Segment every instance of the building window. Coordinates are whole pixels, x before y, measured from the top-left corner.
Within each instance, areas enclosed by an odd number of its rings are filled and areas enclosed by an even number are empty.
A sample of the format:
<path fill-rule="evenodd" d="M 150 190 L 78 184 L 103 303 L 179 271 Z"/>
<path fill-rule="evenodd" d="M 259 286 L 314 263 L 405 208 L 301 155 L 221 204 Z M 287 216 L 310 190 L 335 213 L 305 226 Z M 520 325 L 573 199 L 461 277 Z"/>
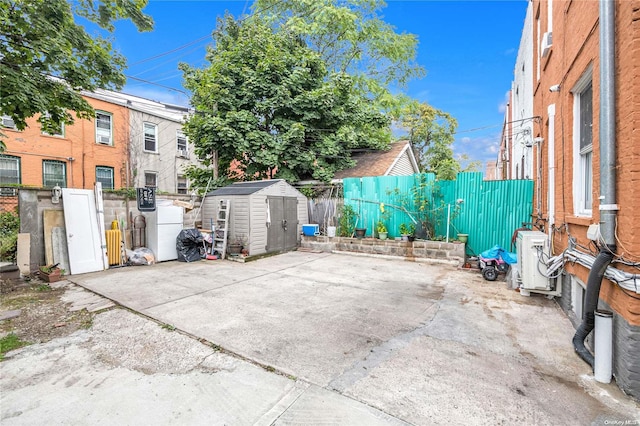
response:
<path fill-rule="evenodd" d="M 96 112 L 96 142 L 100 144 L 109 145 L 113 145 L 113 137 L 112 133 L 113 124 L 112 115 L 108 113 L 104 112 Z"/>
<path fill-rule="evenodd" d="M 180 131 L 178 131 L 176 135 L 177 145 L 177 151 L 179 156 L 187 158 L 188 154 L 188 150 L 187 139 L 185 135 Z"/>
<path fill-rule="evenodd" d="M 57 186 L 62 187 L 66 187 L 66 163 L 59 161 L 47 160 L 43 160 L 43 187 L 52 187 Z"/>
<path fill-rule="evenodd" d="M 152 123 L 143 123 L 144 141 L 144 150 L 150 152 L 157 152 L 157 125 Z"/>
<path fill-rule="evenodd" d="M 183 176 L 178 176 L 177 179 L 177 193 L 180 194 L 187 194 L 188 188 L 187 179 Z"/>
<path fill-rule="evenodd" d="M 574 213 L 579 216 L 592 216 L 593 195 L 593 147 L 592 143 L 593 109 L 593 92 L 592 87 L 591 72 L 589 71 L 578 83 L 572 91 L 574 96 L 574 209 Z"/>
<path fill-rule="evenodd" d="M 0 155 L 0 184 L 21 184 L 20 163 L 20 158 L 11 156 Z"/>
<path fill-rule="evenodd" d="M 59 137 L 64 137 L 64 130 L 65 132 L 64 122 L 59 122 L 61 123 L 54 124 L 54 129 L 52 129 L 53 133 L 48 132 L 43 129 L 41 129 L 41 133 L 44 135 Z M 49 117 L 49 113 L 44 115 L 48 118 Z"/>
<path fill-rule="evenodd" d="M 112 167 L 98 166 L 96 168 L 96 181 L 101 183 L 103 189 L 112 190 L 114 189 L 114 170 Z"/>
<path fill-rule="evenodd" d="M 4 115 L 0 117 L 1 119 L 1 126 L 4 128 L 8 129 L 17 130 L 17 128 L 13 119 L 8 116 Z"/>
<path fill-rule="evenodd" d="M 157 173 L 155 172 L 145 172 L 145 187 L 157 187 Z"/>

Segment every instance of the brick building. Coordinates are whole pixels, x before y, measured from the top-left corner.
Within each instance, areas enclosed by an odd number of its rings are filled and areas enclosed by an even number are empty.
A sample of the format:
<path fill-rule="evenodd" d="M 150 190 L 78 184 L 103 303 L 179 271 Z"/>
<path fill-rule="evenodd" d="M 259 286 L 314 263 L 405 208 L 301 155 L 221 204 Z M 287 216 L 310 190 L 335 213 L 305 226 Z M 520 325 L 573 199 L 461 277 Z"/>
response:
<path fill-rule="evenodd" d="M 625 272 L 628 279 L 613 282 L 606 278 L 598 280 L 596 270 L 568 261 L 558 283 L 562 285 L 560 304 L 581 332 L 590 309 L 585 300 L 595 290 L 597 308 L 613 311 L 613 373 L 617 383 L 624 391 L 636 398 L 640 398 L 640 290 L 638 270 L 640 259 L 640 186 L 637 182 L 640 175 L 640 12 L 640 0 L 612 0 L 590 1 L 562 0 L 531 0 L 526 26 L 531 24 L 531 64 L 533 111 L 530 146 L 535 184 L 534 216 L 544 221 L 553 254 L 561 254 L 576 241 L 578 250 L 595 258 L 611 256 L 609 268 Z M 599 234 L 587 236 L 590 225 L 599 225 Z"/>
<path fill-rule="evenodd" d="M 100 90 L 83 95 L 97 112 L 94 120 L 77 120 L 71 125 L 62 125 L 58 134 L 50 135 L 42 132 L 36 116 L 26 121 L 29 127 L 19 132 L 8 117 L 2 118 L 6 149 L 0 156 L 0 187 L 5 188 L 3 195 L 12 196 L 11 185 L 41 188 L 63 187 L 86 189 L 93 188 L 95 182 L 100 181 L 105 189 L 117 189 L 130 187 L 153 186 L 163 193 L 187 193 L 188 183 L 183 173 L 185 167 L 196 160 L 190 153 L 188 141 L 182 132 L 182 124 L 189 111 L 186 107 L 170 105 L 116 92 Z"/>
<path fill-rule="evenodd" d="M 0 184 L 15 184 L 36 187 L 51 188 L 55 186 L 86 189 L 93 188 L 95 181 L 102 181 L 104 188 L 123 188 L 123 166 L 126 162 L 129 119 L 129 112 L 124 106 L 84 97 L 96 109 L 96 120 L 77 120 L 73 125 L 61 125 L 58 134 L 50 135 L 42 132 L 36 117 L 27 120 L 28 127 L 21 131 L 17 130 L 10 119 L 3 117 L 6 149 L 0 158 Z"/>

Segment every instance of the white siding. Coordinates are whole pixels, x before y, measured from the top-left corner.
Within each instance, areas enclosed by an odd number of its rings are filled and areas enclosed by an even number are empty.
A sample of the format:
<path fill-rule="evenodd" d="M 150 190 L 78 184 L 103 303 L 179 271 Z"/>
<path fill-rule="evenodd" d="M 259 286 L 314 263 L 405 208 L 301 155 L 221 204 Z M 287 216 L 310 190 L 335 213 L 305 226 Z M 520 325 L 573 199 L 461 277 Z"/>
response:
<path fill-rule="evenodd" d="M 251 198 L 251 214 L 250 227 L 251 231 L 250 250 L 251 255 L 266 253 L 267 237 L 267 233 L 268 231 L 266 226 L 267 216 L 267 211 L 266 196 L 262 194 L 254 194 Z"/>
<path fill-rule="evenodd" d="M 510 160 L 511 178 L 524 178 L 533 179 L 533 163 L 531 146 L 534 136 L 534 121 L 530 119 L 533 115 L 533 35 L 532 4 L 529 2 L 524 23 L 514 74 L 514 80 L 512 84 L 512 103 L 511 118 L 514 122 L 512 128 L 513 139 L 512 143 L 513 147 Z"/>
<path fill-rule="evenodd" d="M 390 176 L 401 176 L 412 175 L 418 172 L 413 168 L 413 167 L 408 154 L 406 150 L 405 150 L 391 169 L 388 174 Z"/>

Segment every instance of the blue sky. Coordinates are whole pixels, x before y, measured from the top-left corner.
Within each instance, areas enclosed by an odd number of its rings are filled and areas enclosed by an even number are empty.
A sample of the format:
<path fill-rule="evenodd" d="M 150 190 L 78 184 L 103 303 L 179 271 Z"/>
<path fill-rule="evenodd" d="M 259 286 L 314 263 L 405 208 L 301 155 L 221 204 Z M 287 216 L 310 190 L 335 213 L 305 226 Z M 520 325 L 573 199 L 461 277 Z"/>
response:
<path fill-rule="evenodd" d="M 527 5 L 527 0 L 470 1 L 446 0 L 387 0 L 387 6 L 382 12 L 385 21 L 395 26 L 397 31 L 416 34 L 419 39 L 417 62 L 427 70 L 426 77 L 410 82 L 405 92 L 412 97 L 452 114 L 459 122 L 454 151 L 457 155 L 466 154 L 473 160 L 488 161 L 496 158 L 504 112 L 506 94 L 510 87 Z M 251 0 L 201 0 L 197 1 L 151 0 L 145 11 L 155 20 L 155 30 L 149 33 L 138 33 L 131 23 L 120 23 L 112 36 L 114 47 L 126 57 L 129 65 L 126 75 L 158 84 L 143 83 L 130 78 L 123 91 L 151 99 L 188 106 L 188 96 L 182 93 L 181 74 L 177 67 L 178 62 L 186 62 L 195 66 L 204 66 L 205 46 L 211 42 L 210 35 L 216 25 L 216 19 L 228 11 L 237 17 L 250 11 Z M 169 90 L 159 85 L 178 89 Z"/>

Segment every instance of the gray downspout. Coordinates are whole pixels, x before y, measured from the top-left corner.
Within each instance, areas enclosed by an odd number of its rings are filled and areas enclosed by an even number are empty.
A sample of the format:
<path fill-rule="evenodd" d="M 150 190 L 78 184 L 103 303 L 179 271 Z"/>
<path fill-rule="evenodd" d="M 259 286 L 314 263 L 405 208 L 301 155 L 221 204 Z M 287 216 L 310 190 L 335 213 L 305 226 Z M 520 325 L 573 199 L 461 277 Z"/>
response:
<path fill-rule="evenodd" d="M 615 70 L 615 0 L 600 0 L 599 5 L 600 15 L 599 19 L 600 33 L 599 41 L 600 75 L 600 86 L 599 90 L 600 104 L 599 122 L 600 126 L 599 134 L 600 160 L 600 195 L 599 199 L 600 221 L 600 231 L 604 244 L 596 259 L 588 277 L 584 309 L 584 317 L 582 322 L 574 335 L 573 342 L 575 350 L 582 359 L 593 367 L 594 363 L 594 357 L 585 346 L 584 341 L 594 327 L 595 310 L 598 306 L 599 295 L 604 272 L 613 259 L 617 249 L 615 237 L 616 218 L 618 207 L 616 203 L 616 135 L 615 110 L 616 99 Z"/>

